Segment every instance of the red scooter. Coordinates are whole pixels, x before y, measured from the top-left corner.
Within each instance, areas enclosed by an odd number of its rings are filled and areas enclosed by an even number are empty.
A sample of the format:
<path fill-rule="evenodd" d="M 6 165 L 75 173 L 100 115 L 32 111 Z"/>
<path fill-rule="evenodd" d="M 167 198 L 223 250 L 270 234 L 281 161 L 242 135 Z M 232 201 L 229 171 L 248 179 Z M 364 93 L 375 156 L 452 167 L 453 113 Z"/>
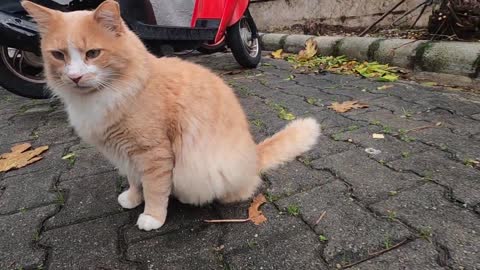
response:
<path fill-rule="evenodd" d="M 171 0 L 119 0 L 122 17 L 130 28 L 137 34 L 151 51 L 159 55 L 166 55 L 176 52 L 195 49 L 207 53 L 216 51 L 220 48 L 229 47 L 238 63 L 244 67 L 253 68 L 257 66 L 261 57 L 261 50 L 256 25 L 248 9 L 249 0 L 195 0 L 192 11 L 190 26 L 167 26 L 158 24 L 152 2 L 162 5 Z M 46 98 L 50 96 L 45 87 L 45 81 L 43 75 L 43 65 L 39 45 L 39 35 L 36 25 L 28 16 L 20 4 L 20 0 L 2 0 L 0 4 L 0 65 L 0 85 L 9 91 L 18 95 L 31 98 Z M 56 0 L 32 0 L 37 3 L 50 8 L 64 11 L 87 10 L 94 9 L 104 0 L 72 0 L 66 4 L 62 4 Z"/>

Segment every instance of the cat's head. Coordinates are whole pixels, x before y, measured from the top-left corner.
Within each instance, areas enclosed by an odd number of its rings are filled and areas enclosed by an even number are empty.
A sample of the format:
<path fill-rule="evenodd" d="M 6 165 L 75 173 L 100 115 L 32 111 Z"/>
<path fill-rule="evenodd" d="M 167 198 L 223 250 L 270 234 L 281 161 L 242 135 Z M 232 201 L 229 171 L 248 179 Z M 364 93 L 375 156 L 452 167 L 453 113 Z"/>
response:
<path fill-rule="evenodd" d="M 23 1 L 22 5 L 37 23 L 41 36 L 41 48 L 48 85 L 55 92 L 69 92 L 77 94 L 89 94 L 111 86 L 122 77 L 128 76 L 136 53 L 135 49 L 143 46 L 136 36 L 130 31 L 122 20 L 118 3 L 112 0 L 106 0 L 95 11 L 78 11 L 65 13 L 47 8 L 28 1 Z"/>

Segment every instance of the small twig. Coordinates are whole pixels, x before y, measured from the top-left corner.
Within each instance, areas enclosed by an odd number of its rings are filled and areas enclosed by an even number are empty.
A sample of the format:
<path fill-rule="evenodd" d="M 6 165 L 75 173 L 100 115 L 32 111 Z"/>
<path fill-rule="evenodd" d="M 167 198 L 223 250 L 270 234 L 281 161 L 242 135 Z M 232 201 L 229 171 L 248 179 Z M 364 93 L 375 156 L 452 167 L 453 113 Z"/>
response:
<path fill-rule="evenodd" d="M 405 243 L 405 242 L 409 240 L 408 239 L 404 239 L 402 242 L 398 243 L 397 244 L 385 249 L 379 251 L 372 254 L 369 254 L 369 256 L 373 256 L 371 257 L 377 256 L 389 251 L 398 247 Z"/>
<path fill-rule="evenodd" d="M 438 123 L 434 125 L 423 126 L 415 128 L 410 129 L 405 131 L 405 133 L 413 132 L 414 131 L 418 131 L 426 129 L 433 128 L 437 127 L 441 125 L 441 122 L 439 125 Z"/>
<path fill-rule="evenodd" d="M 425 4 L 421 10 L 421 11 L 414 22 L 412 24 L 410 28 L 414 28 L 426 10 L 428 6 L 428 1 L 426 1 Z"/>
<path fill-rule="evenodd" d="M 402 245 L 406 242 L 410 240 L 408 239 L 406 239 L 401 242 L 389 248 L 382 250 L 379 251 L 372 254 L 369 254 L 368 258 L 363 259 L 352 263 L 344 266 L 342 266 L 342 269 L 348 268 L 359 264 L 365 261 L 382 254 L 394 249 Z"/>
<path fill-rule="evenodd" d="M 368 33 L 369 31 L 384 19 L 396 9 L 406 1 L 407 0 L 400 0 L 397 4 L 388 11 L 386 12 L 376 21 L 361 33 L 360 34 L 359 36 L 361 37 Z"/>
<path fill-rule="evenodd" d="M 211 223 L 241 223 L 246 222 L 251 220 L 248 218 L 246 219 L 227 219 L 211 220 L 204 220 L 204 222 Z"/>
<path fill-rule="evenodd" d="M 326 213 L 326 211 L 323 211 L 323 212 L 320 216 L 315 223 L 315 225 L 318 225 L 321 220 L 322 220 Z"/>

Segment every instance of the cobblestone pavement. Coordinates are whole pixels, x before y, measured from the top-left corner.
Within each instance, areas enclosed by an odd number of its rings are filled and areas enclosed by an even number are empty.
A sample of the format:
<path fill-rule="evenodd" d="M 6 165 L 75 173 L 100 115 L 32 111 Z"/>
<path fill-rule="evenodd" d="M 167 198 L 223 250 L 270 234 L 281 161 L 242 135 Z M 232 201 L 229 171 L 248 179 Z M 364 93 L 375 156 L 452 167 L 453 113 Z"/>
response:
<path fill-rule="evenodd" d="M 0 175 L 0 269 L 337 269 L 480 269 L 480 171 L 473 161 L 480 158 L 480 96 L 400 82 L 385 90 L 377 89 L 385 84 L 352 76 L 295 74 L 286 62 L 264 59 L 264 63 L 258 70 L 240 70 L 230 54 L 189 57 L 213 68 L 234 87 L 248 115 L 254 135 L 258 141 L 277 131 L 288 122 L 279 118 L 286 110 L 297 116 L 314 116 L 322 125 L 324 134 L 314 150 L 283 167 L 265 175 L 262 190 L 271 201 L 262 207 L 269 221 L 259 226 L 248 224 L 205 224 L 203 219 L 238 218 L 245 216 L 249 202 L 227 206 L 215 204 L 200 208 L 183 205 L 172 199 L 166 224 L 161 229 L 151 232 L 140 232 L 134 225 L 142 207 L 129 211 L 121 210 L 115 198 L 126 186 L 125 181 L 95 150 L 81 142 L 68 126 L 67 119 L 58 102 L 26 100 L 0 90 L 0 153 L 7 152 L 13 144 L 30 141 L 34 146 L 50 145 L 42 160 L 30 166 Z M 332 102 L 356 99 L 368 103 L 371 107 L 340 114 L 326 108 Z M 372 139 L 372 133 L 385 133 L 385 139 Z M 75 153 L 74 159 L 61 160 L 66 153 Z M 372 148 L 382 152 L 368 155 L 365 148 Z"/>

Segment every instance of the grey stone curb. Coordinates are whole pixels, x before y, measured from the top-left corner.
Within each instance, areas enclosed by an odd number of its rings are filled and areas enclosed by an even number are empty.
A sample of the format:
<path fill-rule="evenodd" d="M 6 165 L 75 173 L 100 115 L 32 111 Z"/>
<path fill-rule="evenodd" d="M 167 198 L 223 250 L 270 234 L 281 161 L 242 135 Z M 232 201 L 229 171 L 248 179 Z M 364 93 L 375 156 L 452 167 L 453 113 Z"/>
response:
<path fill-rule="evenodd" d="M 470 42 L 435 42 L 423 40 L 397 39 L 387 39 L 363 37 L 341 37 L 323 36 L 293 35 L 269 33 L 261 33 L 260 36 L 263 49 L 269 51 L 280 49 L 290 53 L 297 53 L 304 48 L 306 40 L 312 38 L 316 41 L 319 54 L 324 55 L 331 55 L 335 56 L 344 55 L 350 58 L 360 60 L 377 61 L 386 64 L 414 70 L 420 72 L 426 72 L 441 73 L 464 76 L 474 79 L 479 78 L 480 64 L 480 43 Z"/>

